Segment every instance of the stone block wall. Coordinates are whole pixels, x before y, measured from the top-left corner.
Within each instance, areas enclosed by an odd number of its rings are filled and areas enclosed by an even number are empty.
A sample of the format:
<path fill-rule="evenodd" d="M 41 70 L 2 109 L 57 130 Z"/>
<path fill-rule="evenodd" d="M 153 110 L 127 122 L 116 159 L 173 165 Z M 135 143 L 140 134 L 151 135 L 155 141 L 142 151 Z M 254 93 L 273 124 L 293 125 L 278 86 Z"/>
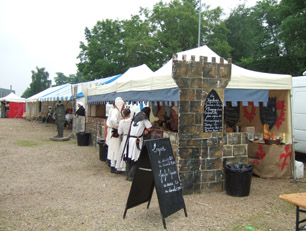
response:
<path fill-rule="evenodd" d="M 226 164 L 240 163 L 241 164 L 248 164 L 248 133 L 225 133 L 223 139 L 223 163 Z"/>
<path fill-rule="evenodd" d="M 178 133 L 176 132 L 168 131 L 164 131 L 163 134 L 163 138 L 169 138 L 170 140 L 171 145 L 174 157 L 175 158 L 176 158 L 178 150 Z"/>
<path fill-rule="evenodd" d="M 179 174 L 184 194 L 198 193 L 204 191 L 223 191 L 223 185 L 223 121 L 221 121 L 221 128 L 211 132 L 204 132 L 204 109 L 207 96 L 214 90 L 221 101 L 224 101 L 224 91 L 230 79 L 231 73 L 231 63 L 227 64 L 221 58 L 220 63 L 216 63 L 216 59 L 212 58 L 212 62 L 208 62 L 207 58 L 201 57 L 196 62 L 194 55 L 188 62 L 183 55 L 183 60 L 178 60 L 176 56 L 173 57 L 173 78 L 178 85 L 180 94 L 179 99 L 179 120 L 177 161 Z M 221 106 L 221 111 L 225 109 Z"/>
<path fill-rule="evenodd" d="M 97 145 L 97 141 L 100 140 L 105 140 L 105 123 L 106 119 L 105 118 L 93 117 L 86 117 L 86 132 L 88 132 L 91 134 L 90 137 L 90 145 L 92 145 L 96 147 L 98 147 Z"/>

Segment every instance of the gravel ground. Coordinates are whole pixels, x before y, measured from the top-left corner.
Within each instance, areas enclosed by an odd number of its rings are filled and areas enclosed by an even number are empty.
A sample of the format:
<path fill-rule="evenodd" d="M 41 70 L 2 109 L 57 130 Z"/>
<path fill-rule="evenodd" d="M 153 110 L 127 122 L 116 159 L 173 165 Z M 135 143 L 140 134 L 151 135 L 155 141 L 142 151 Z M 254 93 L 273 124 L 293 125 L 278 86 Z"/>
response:
<path fill-rule="evenodd" d="M 91 146 L 79 147 L 75 138 L 65 142 L 56 142 L 49 139 L 57 134 L 54 123 L 48 126 L 38 122 L 32 122 L 21 119 L 0 119 L 0 230 L 124 230 L 164 230 L 155 190 L 149 209 L 143 204 L 128 210 L 126 218 L 122 218 L 130 188 L 131 182 L 125 180 L 124 175 L 112 174 L 106 163 L 99 160 L 99 150 Z M 295 182 L 289 179 L 264 179 L 252 177 L 251 191 L 249 197 L 232 197 L 223 192 L 196 194 L 184 196 L 188 217 L 185 217 L 183 209 L 166 218 L 167 230 L 294 230 L 295 224 L 295 207 L 278 198 L 281 193 L 306 192 L 306 182 L 305 178 Z M 65 131 L 65 135 L 69 135 L 70 131 Z"/>

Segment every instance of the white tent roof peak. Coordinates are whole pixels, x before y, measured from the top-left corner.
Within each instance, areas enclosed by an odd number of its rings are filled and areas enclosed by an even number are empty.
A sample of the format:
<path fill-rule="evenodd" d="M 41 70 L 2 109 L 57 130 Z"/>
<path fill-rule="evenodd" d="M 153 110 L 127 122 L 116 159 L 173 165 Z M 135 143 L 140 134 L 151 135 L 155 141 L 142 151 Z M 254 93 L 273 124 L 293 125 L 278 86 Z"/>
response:
<path fill-rule="evenodd" d="M 148 74 L 152 74 L 154 72 L 145 64 L 135 67 L 132 67 L 127 70 L 119 79 L 118 77 L 117 83 L 120 83 L 128 81 L 138 80 L 144 75 Z"/>
<path fill-rule="evenodd" d="M 244 89 L 291 89 L 292 87 L 291 75 L 277 74 L 266 73 L 249 70 L 238 66 L 232 63 L 232 68 L 231 79 L 227 87 L 227 88 Z M 154 78 L 153 82 L 157 84 L 160 81 L 162 81 L 161 85 L 161 89 L 178 87 L 172 78 L 172 64 L 173 60 L 171 59 L 161 68 L 154 72 L 153 77 Z M 177 53 L 177 59 L 182 60 L 184 55 L 186 55 L 186 61 L 191 60 L 191 56 L 195 56 L 195 60 L 198 62 L 201 56 L 208 58 L 208 62 L 211 62 L 213 57 L 215 57 L 218 63 L 221 57 L 218 54 L 211 50 L 208 46 L 205 45 L 200 47 Z M 228 63 L 225 59 L 223 63 Z M 171 78 L 168 78 L 170 74 Z"/>
<path fill-rule="evenodd" d="M 25 99 L 18 96 L 12 92 L 10 94 L 2 98 L 0 98 L 0 101 L 15 102 L 25 102 Z"/>

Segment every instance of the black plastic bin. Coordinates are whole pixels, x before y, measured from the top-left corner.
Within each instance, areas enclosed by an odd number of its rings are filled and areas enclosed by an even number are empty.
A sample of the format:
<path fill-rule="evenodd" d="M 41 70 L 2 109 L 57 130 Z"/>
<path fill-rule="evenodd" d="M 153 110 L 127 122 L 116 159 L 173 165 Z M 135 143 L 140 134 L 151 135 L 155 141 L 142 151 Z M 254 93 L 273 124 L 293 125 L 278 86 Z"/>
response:
<path fill-rule="evenodd" d="M 78 132 L 77 135 L 77 140 L 78 146 L 87 146 L 89 145 L 89 141 L 90 133 L 82 132 Z"/>
<path fill-rule="evenodd" d="M 105 142 L 105 140 L 98 140 L 97 142 L 99 145 L 99 155 L 100 161 L 104 161 L 104 163 L 107 159 L 107 155 L 108 147 Z"/>
<path fill-rule="evenodd" d="M 250 190 L 252 175 L 253 165 L 239 164 L 226 164 L 225 167 L 225 185 L 226 193 L 229 195 L 239 197 L 248 196 L 250 192 Z"/>

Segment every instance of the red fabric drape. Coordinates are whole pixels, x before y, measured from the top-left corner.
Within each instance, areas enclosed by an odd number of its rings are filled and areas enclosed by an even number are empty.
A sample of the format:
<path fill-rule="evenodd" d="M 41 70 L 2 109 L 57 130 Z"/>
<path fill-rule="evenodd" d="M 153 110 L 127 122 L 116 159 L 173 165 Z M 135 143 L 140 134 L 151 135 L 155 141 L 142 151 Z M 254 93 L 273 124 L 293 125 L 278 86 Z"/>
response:
<path fill-rule="evenodd" d="M 7 118 L 22 118 L 23 114 L 25 111 L 25 103 L 9 102 L 9 111 L 7 111 L 7 115 L 6 113 Z"/>

